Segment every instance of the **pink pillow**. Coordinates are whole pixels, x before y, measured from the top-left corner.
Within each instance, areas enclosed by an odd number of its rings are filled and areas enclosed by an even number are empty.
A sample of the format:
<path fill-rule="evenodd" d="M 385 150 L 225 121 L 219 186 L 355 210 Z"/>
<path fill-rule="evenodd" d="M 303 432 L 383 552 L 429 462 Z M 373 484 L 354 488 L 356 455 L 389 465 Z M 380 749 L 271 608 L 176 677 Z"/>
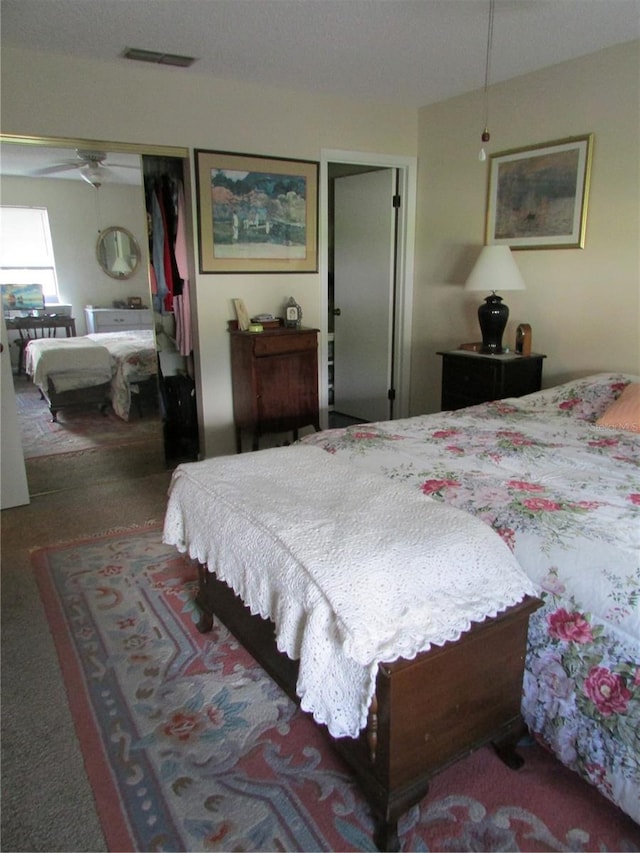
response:
<path fill-rule="evenodd" d="M 640 433 L 640 383 L 633 383 L 628 385 L 617 399 L 608 408 L 596 422 L 596 426 L 605 427 L 611 429 L 636 432 Z"/>

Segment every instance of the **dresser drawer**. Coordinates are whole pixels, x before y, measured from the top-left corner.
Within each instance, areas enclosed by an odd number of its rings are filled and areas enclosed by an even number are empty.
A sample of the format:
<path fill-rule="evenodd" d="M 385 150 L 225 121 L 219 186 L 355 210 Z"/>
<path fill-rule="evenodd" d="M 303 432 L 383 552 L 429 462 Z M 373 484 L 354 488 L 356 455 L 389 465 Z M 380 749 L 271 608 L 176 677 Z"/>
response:
<path fill-rule="evenodd" d="M 151 309 L 93 309 L 85 309 L 85 314 L 88 333 L 96 333 L 122 331 L 148 330 L 154 329 Z"/>
<path fill-rule="evenodd" d="M 483 401 L 490 398 L 494 390 L 498 369 L 497 364 L 496 366 L 475 360 L 471 357 L 464 357 L 457 359 L 445 359 L 443 363 L 443 384 L 450 389 L 454 389 L 457 394 L 471 400 Z"/>
<path fill-rule="evenodd" d="M 312 350 L 317 349 L 317 333 L 315 331 L 307 333 L 300 332 L 279 334 L 257 333 L 253 339 L 253 352 L 256 357 L 265 357 L 282 354 Z"/>

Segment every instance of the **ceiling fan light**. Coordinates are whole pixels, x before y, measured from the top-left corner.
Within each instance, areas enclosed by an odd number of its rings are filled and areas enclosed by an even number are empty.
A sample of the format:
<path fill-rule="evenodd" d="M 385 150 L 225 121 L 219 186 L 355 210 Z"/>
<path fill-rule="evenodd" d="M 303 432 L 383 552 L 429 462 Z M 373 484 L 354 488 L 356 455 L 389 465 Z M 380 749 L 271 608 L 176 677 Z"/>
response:
<path fill-rule="evenodd" d="M 98 190 L 103 182 L 104 184 L 105 171 L 98 163 L 88 163 L 80 169 L 81 178 Z"/>

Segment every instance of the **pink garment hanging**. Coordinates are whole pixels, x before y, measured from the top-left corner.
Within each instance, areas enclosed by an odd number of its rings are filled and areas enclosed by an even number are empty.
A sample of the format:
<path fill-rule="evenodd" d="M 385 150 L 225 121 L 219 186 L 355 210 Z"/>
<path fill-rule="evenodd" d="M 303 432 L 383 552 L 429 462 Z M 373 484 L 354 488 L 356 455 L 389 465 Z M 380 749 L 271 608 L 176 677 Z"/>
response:
<path fill-rule="evenodd" d="M 153 263 L 150 263 L 149 269 L 150 277 L 150 286 L 152 295 L 158 295 L 158 284 L 156 275 Z"/>
<path fill-rule="evenodd" d="M 174 253 L 177 267 L 180 277 L 183 281 L 187 281 L 189 277 L 188 258 L 185 217 L 185 201 L 182 183 L 178 185 L 177 204 L 177 216 L 176 235 L 174 249 Z"/>

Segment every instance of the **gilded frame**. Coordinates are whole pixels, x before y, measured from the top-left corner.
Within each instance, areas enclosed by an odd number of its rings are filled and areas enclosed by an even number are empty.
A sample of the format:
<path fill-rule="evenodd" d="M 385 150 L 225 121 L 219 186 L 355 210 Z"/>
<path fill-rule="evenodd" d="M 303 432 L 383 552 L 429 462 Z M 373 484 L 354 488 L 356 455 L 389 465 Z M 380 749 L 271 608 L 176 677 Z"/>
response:
<path fill-rule="evenodd" d="M 497 153 L 490 156 L 488 183 L 485 240 L 487 244 L 502 244 L 517 249 L 583 248 L 585 243 L 594 135 L 588 134 Z"/>
<path fill-rule="evenodd" d="M 319 166 L 318 162 L 195 149 L 194 154 L 197 188 L 199 259 L 200 273 L 295 273 L 318 272 L 318 176 Z"/>

